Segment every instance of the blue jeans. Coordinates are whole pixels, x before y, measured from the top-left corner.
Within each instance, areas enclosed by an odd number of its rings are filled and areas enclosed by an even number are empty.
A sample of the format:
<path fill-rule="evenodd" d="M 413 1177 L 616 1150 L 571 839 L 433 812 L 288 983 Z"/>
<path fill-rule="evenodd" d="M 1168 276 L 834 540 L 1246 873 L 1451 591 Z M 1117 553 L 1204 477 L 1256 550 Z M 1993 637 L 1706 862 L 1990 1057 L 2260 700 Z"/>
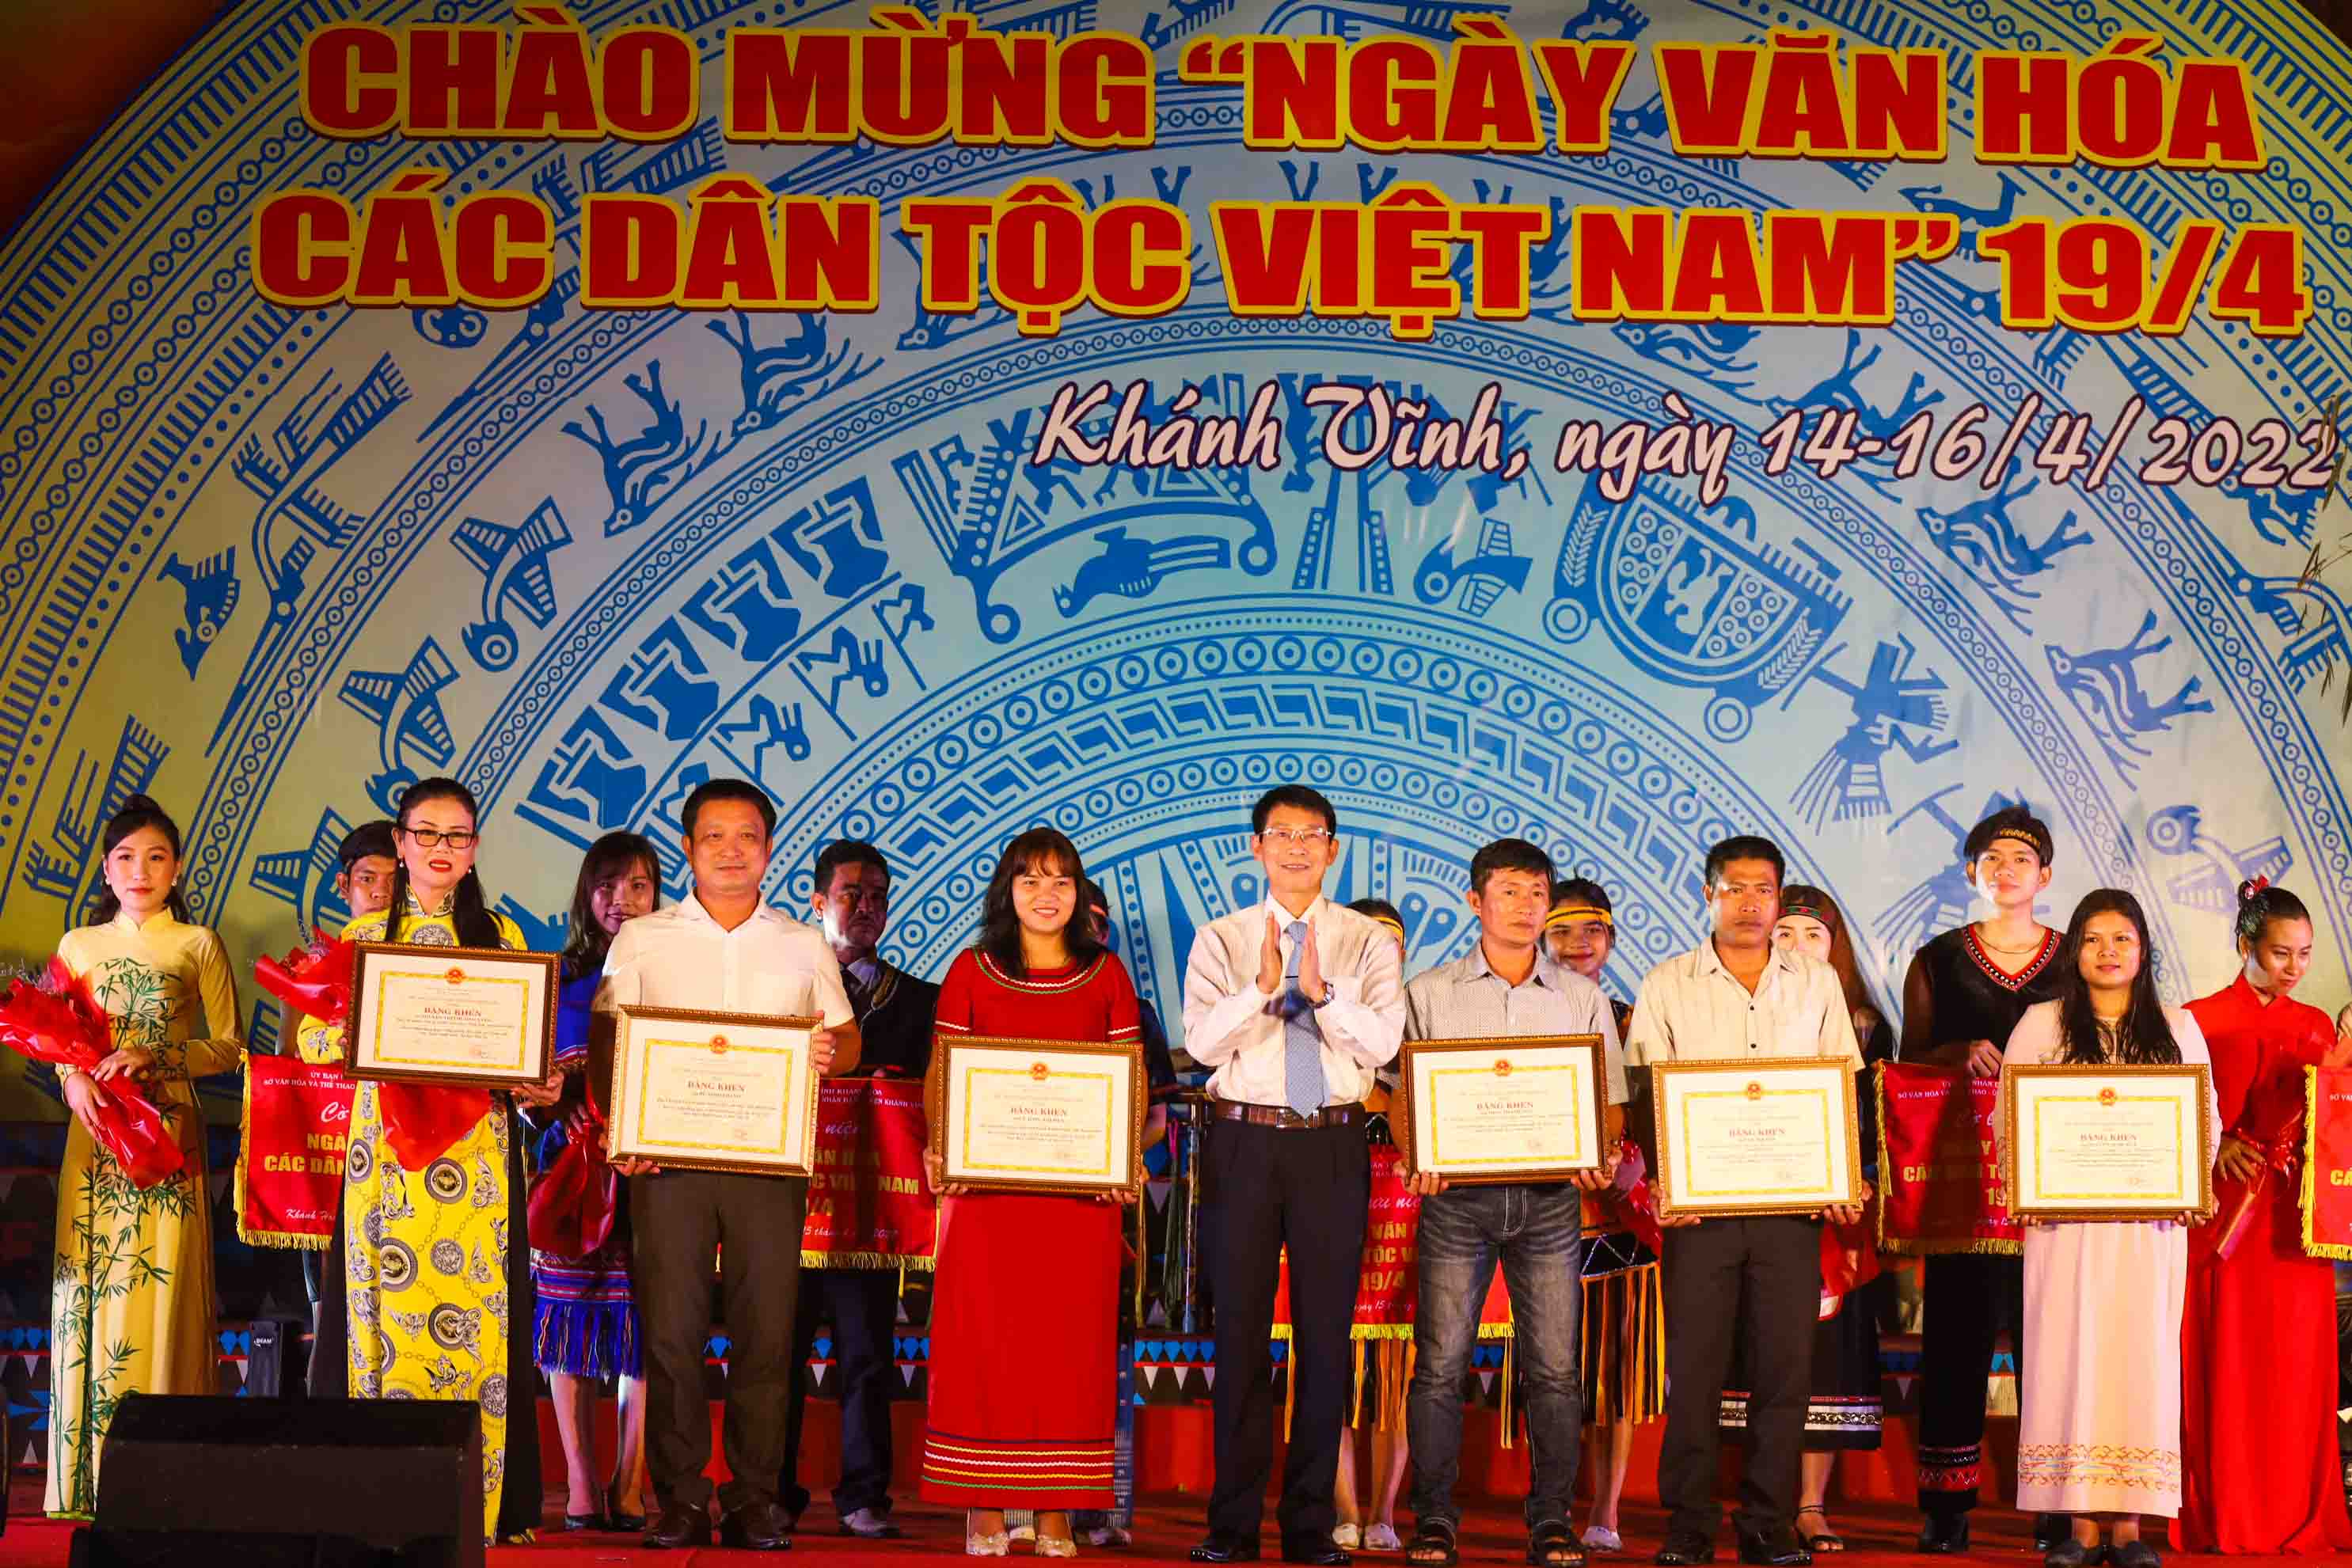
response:
<path fill-rule="evenodd" d="M 1463 1437 L 1464 1390 L 1482 1307 L 1499 1258 L 1511 1301 L 1532 1474 L 1524 1516 L 1530 1530 L 1548 1521 L 1567 1523 L 1580 1454 L 1580 1339 L 1581 1203 L 1579 1189 L 1562 1183 L 1455 1187 L 1423 1199 L 1418 1231 L 1419 1301 L 1415 1327 L 1416 1368 L 1408 1396 L 1408 1435 L 1412 1469 L 1411 1505 L 1416 1517 L 1459 1524 L 1454 1497 Z"/>

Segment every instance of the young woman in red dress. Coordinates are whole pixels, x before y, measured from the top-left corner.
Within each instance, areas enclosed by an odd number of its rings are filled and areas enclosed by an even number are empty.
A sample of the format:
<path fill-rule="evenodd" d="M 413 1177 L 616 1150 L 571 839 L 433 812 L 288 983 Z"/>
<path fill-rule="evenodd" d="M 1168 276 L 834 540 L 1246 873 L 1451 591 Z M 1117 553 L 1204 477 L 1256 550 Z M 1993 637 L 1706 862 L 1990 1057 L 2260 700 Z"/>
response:
<path fill-rule="evenodd" d="M 920 1495 L 965 1508 L 969 1554 L 1006 1555 L 1005 1508 L 1035 1509 L 1038 1556 L 1075 1557 L 1068 1510 L 1111 1507 L 1116 1409 L 1118 1293 L 1122 1244 L 1120 1203 L 1110 1199 L 970 1191 L 944 1181 L 940 1154 L 925 1151 L 929 1182 L 942 1196 L 930 1329 L 929 1392 Z M 1059 831 L 1042 827 L 1023 833 L 1004 851 L 985 894 L 979 942 L 954 960 L 941 985 L 935 1026 L 943 1037 L 960 1034 L 1121 1044 L 1140 1054 L 1138 995 L 1123 965 L 1096 942 L 1080 904 L 1085 873 L 1076 848 Z"/>
<path fill-rule="evenodd" d="M 2290 997 L 2308 967 L 2315 937 L 2307 909 L 2294 894 L 2256 881 L 2241 888 L 2236 933 L 2243 969 L 2227 988 L 2188 1004 L 2209 1044 L 2223 1134 L 2216 1166 L 2216 1190 L 2225 1217 L 2246 1182 L 2269 1166 L 2265 1186 L 2229 1257 L 2221 1257 L 2220 1221 L 2190 1229 L 2189 1281 L 2182 1326 L 2184 1479 L 2182 1507 L 2171 1532 L 2175 1549 L 2208 1552 L 2314 1555 L 2352 1550 L 2352 1519 L 2347 1513 L 2336 1443 L 2336 1341 L 2332 1266 L 2301 1249 L 2298 1169 L 2306 1066 L 2340 1064 L 2347 1054 L 2327 1015 Z"/>

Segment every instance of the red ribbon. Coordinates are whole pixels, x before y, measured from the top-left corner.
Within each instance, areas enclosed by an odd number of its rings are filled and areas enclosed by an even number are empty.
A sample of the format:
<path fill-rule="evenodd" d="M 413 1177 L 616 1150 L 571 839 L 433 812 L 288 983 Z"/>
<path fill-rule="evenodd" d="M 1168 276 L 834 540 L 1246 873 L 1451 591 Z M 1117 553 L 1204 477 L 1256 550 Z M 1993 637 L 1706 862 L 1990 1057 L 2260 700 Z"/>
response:
<path fill-rule="evenodd" d="M 381 1082 L 377 1085 L 379 1112 L 384 1141 L 405 1172 L 419 1172 L 467 1134 L 490 1113 L 491 1092 L 486 1089 Z"/>
<path fill-rule="evenodd" d="M 39 985 L 17 978 L 0 998 L 0 1043 L 26 1057 L 64 1069 L 89 1071 L 113 1052 L 111 1019 L 96 1001 L 86 982 L 53 956 Z M 186 1169 L 186 1156 L 164 1115 L 134 1077 L 124 1073 L 99 1085 L 105 1098 L 92 1112 L 93 1134 L 137 1187 L 147 1188 Z"/>

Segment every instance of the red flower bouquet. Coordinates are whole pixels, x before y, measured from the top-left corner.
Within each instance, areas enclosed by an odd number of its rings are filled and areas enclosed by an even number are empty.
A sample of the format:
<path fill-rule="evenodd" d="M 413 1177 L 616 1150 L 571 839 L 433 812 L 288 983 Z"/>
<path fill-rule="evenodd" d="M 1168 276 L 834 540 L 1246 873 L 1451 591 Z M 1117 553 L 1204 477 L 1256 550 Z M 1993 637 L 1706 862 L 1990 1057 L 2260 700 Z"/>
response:
<path fill-rule="evenodd" d="M 39 984 L 19 977 L 0 997 L 0 1043 L 32 1061 L 47 1062 L 64 1070 L 90 1071 L 112 1053 L 111 1021 L 83 980 L 53 957 Z M 100 1086 L 104 1099 L 93 1111 L 94 1135 L 138 1188 L 149 1187 L 184 1170 L 186 1157 L 164 1115 L 133 1077 L 121 1074 Z"/>

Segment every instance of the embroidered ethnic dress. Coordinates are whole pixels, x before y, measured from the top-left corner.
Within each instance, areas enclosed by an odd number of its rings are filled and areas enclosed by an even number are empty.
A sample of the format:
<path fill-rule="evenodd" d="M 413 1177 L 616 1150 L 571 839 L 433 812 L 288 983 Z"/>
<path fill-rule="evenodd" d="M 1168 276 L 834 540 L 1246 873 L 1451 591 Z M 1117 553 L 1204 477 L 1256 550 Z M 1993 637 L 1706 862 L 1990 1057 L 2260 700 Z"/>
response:
<path fill-rule="evenodd" d="M 238 1006 L 229 969 L 215 934 L 163 912 L 141 925 L 129 915 L 66 933 L 58 955 L 111 1016 L 114 1044 L 144 1048 L 156 1057 L 145 1091 L 169 1118 L 188 1160 L 182 1174 L 138 1189 L 76 1119 L 70 1118 L 58 1193 L 52 1312 L 50 1437 L 45 1506 L 50 1514 L 88 1519 L 95 1503 L 100 1448 L 118 1401 L 127 1393 L 210 1394 L 217 1391 L 212 1230 L 202 1123 L 191 1080 L 236 1068 L 243 1052 Z"/>
<path fill-rule="evenodd" d="M 506 1095 L 492 1095 L 490 1112 L 422 1171 L 404 1170 L 384 1138 L 376 1084 L 362 1081 L 354 1095 L 344 1190 L 350 1395 L 353 1397 L 472 1400 L 479 1405 L 483 1440 L 484 1534 L 493 1540 L 535 1526 L 541 1509 L 534 1406 L 536 1385 L 527 1356 L 511 1354 L 515 1322 L 530 1322 L 526 1239 L 520 1233 L 519 1132 Z M 458 946 L 451 916 L 422 915 L 412 902 L 396 939 L 428 946 Z M 350 922 L 342 935 L 352 940 L 383 940 L 387 917 L 380 913 Z M 503 946 L 520 950 L 528 945 L 511 920 L 495 915 Z M 515 1476 L 515 1496 L 504 1495 L 509 1465 L 528 1470 Z M 523 1419 L 509 1423 L 510 1404 Z"/>
<path fill-rule="evenodd" d="M 2187 1284 L 2188 1230 L 2177 1222 L 2033 1223 L 2025 1227 L 2023 1267 L 2027 1333 L 2021 1354 L 2017 1508 L 2025 1512 L 2177 1515 L 2182 1489 L 2181 1324 Z M 2063 1059 L 2055 1000 L 2029 1009 L 2007 1041 L 2005 1061 L 2021 1065 Z M 2184 1009 L 2163 1009 L 2184 1063 L 2208 1062 L 2206 1043 L 2196 1019 Z M 2209 1165 L 2218 1148 L 2219 1114 L 2204 1154 Z"/>
<path fill-rule="evenodd" d="M 1104 1509 L 1111 1508 L 1116 1414 L 1118 1297 L 1124 1207 L 1090 1198 L 987 1192 L 942 1200 L 932 1309 L 928 1425 L 920 1481 L 923 1499 L 961 1508 Z M 1139 999 L 1119 959 L 1104 953 L 1082 966 L 1013 977 L 974 951 L 958 956 L 940 987 L 936 1028 L 942 1033 L 1124 1044 L 1139 1051 Z"/>

